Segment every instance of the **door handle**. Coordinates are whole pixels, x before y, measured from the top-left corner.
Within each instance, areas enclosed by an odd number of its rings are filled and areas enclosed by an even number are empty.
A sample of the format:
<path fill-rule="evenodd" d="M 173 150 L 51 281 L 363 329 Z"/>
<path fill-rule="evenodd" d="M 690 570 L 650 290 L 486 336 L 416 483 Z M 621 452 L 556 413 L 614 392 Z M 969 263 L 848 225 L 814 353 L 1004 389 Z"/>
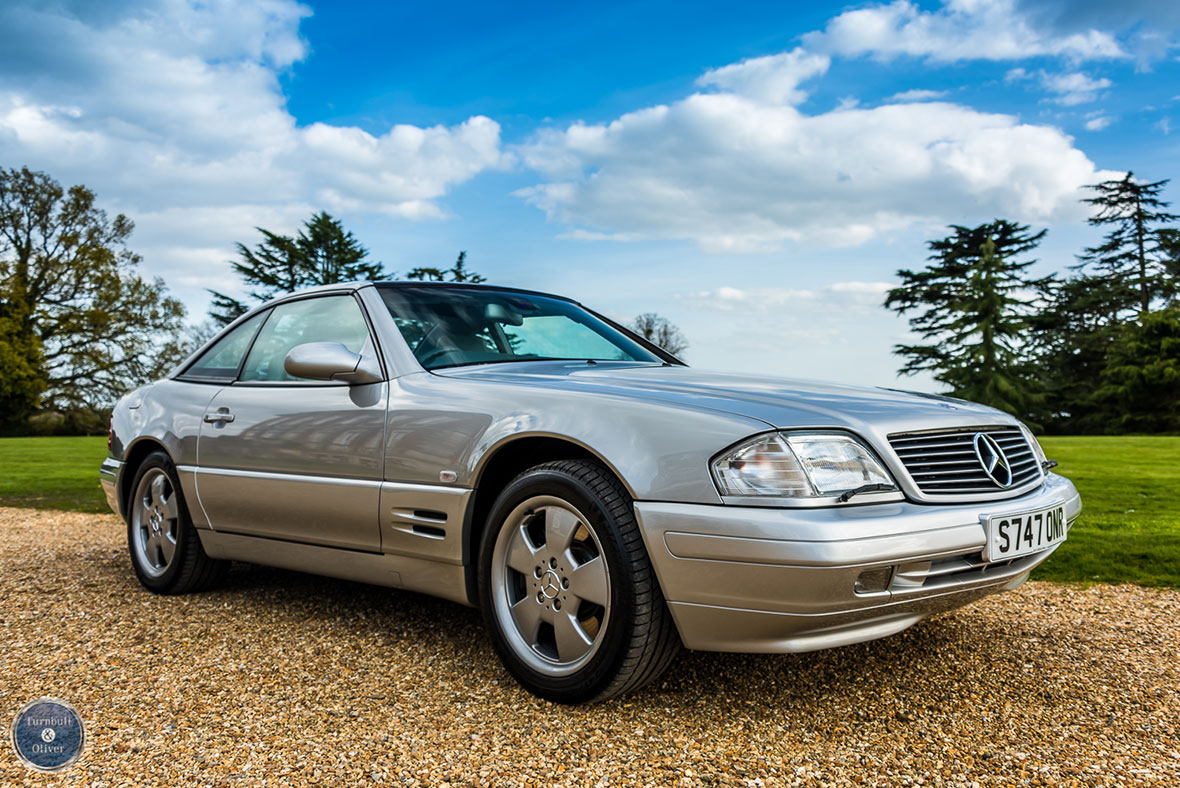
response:
<path fill-rule="evenodd" d="M 235 420 L 235 416 L 228 412 L 218 412 L 214 413 L 206 413 L 203 418 L 204 423 L 227 423 Z"/>

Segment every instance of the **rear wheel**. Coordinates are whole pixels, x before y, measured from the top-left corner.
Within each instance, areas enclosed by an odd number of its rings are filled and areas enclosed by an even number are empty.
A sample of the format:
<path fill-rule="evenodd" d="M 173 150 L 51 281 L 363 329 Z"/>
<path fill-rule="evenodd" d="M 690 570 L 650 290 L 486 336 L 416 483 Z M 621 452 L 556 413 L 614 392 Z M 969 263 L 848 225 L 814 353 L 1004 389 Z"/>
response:
<path fill-rule="evenodd" d="M 530 691 L 553 701 L 572 703 L 604 700 L 638 689 L 661 675 L 681 645 L 642 542 L 628 493 L 608 470 L 594 461 L 572 460 L 539 465 L 516 478 L 497 498 L 481 545 L 480 590 L 483 613 L 495 646 L 508 670 Z"/>
<path fill-rule="evenodd" d="M 221 581 L 230 562 L 210 558 L 205 553 L 188 513 L 175 468 L 168 455 L 162 452 L 154 452 L 147 457 L 136 471 L 128 507 L 128 544 L 132 565 L 141 584 L 153 592 L 164 594 L 182 594 L 206 589 Z"/>

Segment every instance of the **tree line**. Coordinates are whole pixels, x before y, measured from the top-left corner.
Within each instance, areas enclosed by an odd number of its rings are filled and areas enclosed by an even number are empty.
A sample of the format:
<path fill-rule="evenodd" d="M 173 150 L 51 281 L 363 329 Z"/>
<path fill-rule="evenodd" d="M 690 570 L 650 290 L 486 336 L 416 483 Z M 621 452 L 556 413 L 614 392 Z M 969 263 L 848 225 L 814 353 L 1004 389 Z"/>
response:
<path fill-rule="evenodd" d="M 948 237 L 928 242 L 930 263 L 921 270 L 899 269 L 900 285 L 887 292 L 885 307 L 909 317 L 909 326 L 919 341 L 894 347 L 904 361 L 900 374 L 930 373 L 952 396 L 986 404 L 1020 417 L 1038 429 L 1058 433 L 1180 432 L 1180 230 L 1162 194 L 1169 181 L 1142 182 L 1129 171 L 1124 178 L 1088 186 L 1093 195 L 1083 201 L 1093 209 L 1088 223 L 1107 230 L 1100 245 L 1084 249 L 1066 275 L 1035 276 L 1031 270 L 1037 260 L 1030 256 L 1047 234 L 1001 218 L 975 227 L 952 225 Z"/>
<path fill-rule="evenodd" d="M 186 311 L 160 278 L 146 278 L 137 271 L 142 258 L 127 246 L 135 224 L 122 213 L 112 217 L 98 207 L 95 193 L 81 184 L 65 189 L 45 172 L 0 168 L 0 434 L 93 434 L 106 432 L 109 408 L 127 389 L 162 376 L 238 316 L 270 298 L 305 287 L 350 281 L 395 279 L 395 272 L 369 257 L 369 251 L 336 219 L 323 211 L 313 214 L 293 236 L 256 228 L 263 238 L 252 247 L 238 242 L 232 268 L 242 282 L 242 297 L 212 289 L 208 320 L 198 327 L 185 326 Z M 402 277 L 414 281 L 485 282 L 485 277 L 469 269 L 465 250 L 449 267 L 414 267 Z M 636 318 L 634 329 L 676 354 L 688 346 L 678 329 L 661 316 L 649 312 Z"/>

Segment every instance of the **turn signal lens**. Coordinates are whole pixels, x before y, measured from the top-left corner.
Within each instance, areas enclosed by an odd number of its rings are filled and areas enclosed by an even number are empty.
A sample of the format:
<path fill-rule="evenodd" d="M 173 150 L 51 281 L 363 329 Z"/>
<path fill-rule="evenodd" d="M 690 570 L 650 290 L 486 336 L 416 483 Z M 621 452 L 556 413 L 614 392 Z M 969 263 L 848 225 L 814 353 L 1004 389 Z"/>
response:
<path fill-rule="evenodd" d="M 774 434 L 759 439 L 738 449 L 714 464 L 715 475 L 724 495 L 743 496 L 808 497 L 815 494 L 801 466 L 782 435 Z"/>

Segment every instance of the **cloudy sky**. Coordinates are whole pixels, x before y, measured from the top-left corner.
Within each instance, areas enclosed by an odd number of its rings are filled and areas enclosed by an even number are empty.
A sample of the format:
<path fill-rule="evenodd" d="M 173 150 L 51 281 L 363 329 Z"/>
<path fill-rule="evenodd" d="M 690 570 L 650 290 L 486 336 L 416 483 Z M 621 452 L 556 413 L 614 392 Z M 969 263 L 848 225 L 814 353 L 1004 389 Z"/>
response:
<path fill-rule="evenodd" d="M 1051 231 L 1039 257 L 1044 272 L 1064 269 L 1097 234 L 1086 226 L 1081 187 L 1131 170 L 1152 180 L 1180 176 L 1180 4 L 1172 0 L 964 0 L 875 3 L 524 2 L 431 4 L 205 0 L 7 2 L 0 4 L 0 167 L 27 166 L 94 189 L 107 209 L 130 215 L 146 273 L 163 277 L 199 323 L 208 302 L 204 288 L 235 289 L 228 265 L 236 241 L 254 242 L 256 226 L 289 233 L 316 209 L 334 213 L 392 270 L 449 263 L 461 249 L 492 282 L 565 293 L 620 319 L 656 310 L 680 325 L 689 338 L 688 362 L 701 366 L 898 386 L 890 347 L 906 338 L 906 324 L 879 306 L 897 268 L 923 264 L 925 240 L 944 234 L 944 226 L 1008 218 Z M 926 379 L 904 379 L 900 385 L 931 389 Z M 1169 195 L 1180 203 L 1180 179 Z"/>

